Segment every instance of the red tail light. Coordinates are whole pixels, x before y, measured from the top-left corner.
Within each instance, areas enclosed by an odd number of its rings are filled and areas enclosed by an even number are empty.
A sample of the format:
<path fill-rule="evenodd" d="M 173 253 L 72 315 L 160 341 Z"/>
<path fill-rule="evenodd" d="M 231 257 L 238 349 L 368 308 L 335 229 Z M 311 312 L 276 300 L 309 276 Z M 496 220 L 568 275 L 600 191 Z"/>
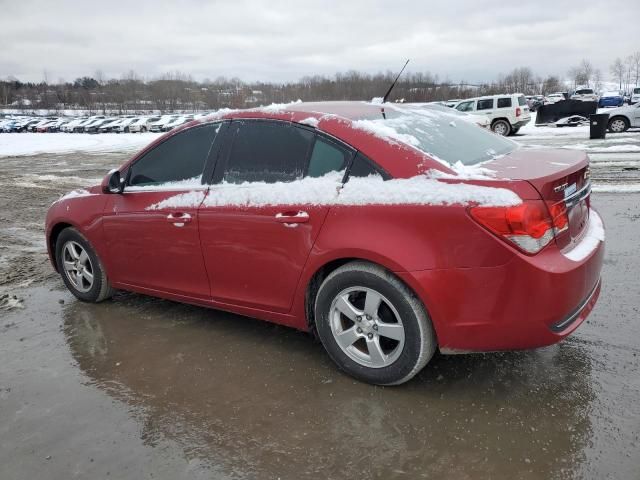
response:
<path fill-rule="evenodd" d="M 525 253 L 534 254 L 540 251 L 553 239 L 555 234 L 567 228 L 568 220 L 565 205 L 559 204 L 550 206 L 541 200 L 527 200 L 521 204 L 509 207 L 473 207 L 469 210 L 472 217 L 491 232 L 514 245 Z"/>
<path fill-rule="evenodd" d="M 521 109 L 522 108 L 518 107 L 516 109 L 516 117 L 519 117 L 521 114 Z"/>

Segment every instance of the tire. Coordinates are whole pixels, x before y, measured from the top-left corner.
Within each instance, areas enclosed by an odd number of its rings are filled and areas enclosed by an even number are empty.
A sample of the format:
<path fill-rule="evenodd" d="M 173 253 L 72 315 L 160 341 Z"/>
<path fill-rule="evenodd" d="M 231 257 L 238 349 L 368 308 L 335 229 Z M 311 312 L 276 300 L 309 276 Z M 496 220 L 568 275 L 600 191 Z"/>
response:
<path fill-rule="evenodd" d="M 143 126 L 140 130 L 141 133 L 145 133 L 147 132 L 147 128 Z"/>
<path fill-rule="evenodd" d="M 431 321 L 421 302 L 409 288 L 391 273 L 379 266 L 367 262 L 355 261 L 344 265 L 329 274 L 320 286 L 315 301 L 315 318 L 318 335 L 326 351 L 339 368 L 356 379 L 378 385 L 397 385 L 406 382 L 416 375 L 431 359 L 437 347 L 437 341 Z"/>
<path fill-rule="evenodd" d="M 56 242 L 56 263 L 60 274 L 65 284 L 72 294 L 82 301 L 96 303 L 111 297 L 114 293 L 101 262 L 88 240 L 74 228 L 66 228 L 60 234 Z"/>
<path fill-rule="evenodd" d="M 611 118 L 608 124 L 608 128 L 609 132 L 614 133 L 620 133 L 624 132 L 628 130 L 630 126 L 628 121 L 625 117 L 618 116 Z"/>
<path fill-rule="evenodd" d="M 505 120 L 500 119 L 493 122 L 491 126 L 492 131 L 497 134 L 504 136 L 510 136 L 512 128 L 509 122 Z"/>

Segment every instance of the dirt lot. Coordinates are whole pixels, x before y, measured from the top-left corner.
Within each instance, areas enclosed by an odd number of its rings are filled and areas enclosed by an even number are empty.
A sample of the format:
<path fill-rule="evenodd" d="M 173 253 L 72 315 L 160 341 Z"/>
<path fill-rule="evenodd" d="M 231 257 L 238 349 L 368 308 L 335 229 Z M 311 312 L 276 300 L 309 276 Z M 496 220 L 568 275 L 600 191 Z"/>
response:
<path fill-rule="evenodd" d="M 383 388 L 360 384 L 336 371 L 319 344 L 303 333 L 246 318 L 131 294 L 120 294 L 113 300 L 95 306 L 78 302 L 65 289 L 46 259 L 42 225 L 46 207 L 62 193 L 88 183 L 125 159 L 126 154 L 65 154 L 0 158 L 0 396 L 0 479 L 116 478 L 120 479 L 243 478 L 379 478 L 640 479 L 640 338 L 638 324 L 640 302 L 638 240 L 640 236 L 640 194 L 594 194 L 593 201 L 607 225 L 607 255 L 600 301 L 588 322 L 564 343 L 536 351 L 466 356 L 439 356 L 415 379 L 403 387 Z M 603 176 L 619 175 L 601 165 Z M 620 175 L 636 175 L 634 170 L 620 170 Z"/>

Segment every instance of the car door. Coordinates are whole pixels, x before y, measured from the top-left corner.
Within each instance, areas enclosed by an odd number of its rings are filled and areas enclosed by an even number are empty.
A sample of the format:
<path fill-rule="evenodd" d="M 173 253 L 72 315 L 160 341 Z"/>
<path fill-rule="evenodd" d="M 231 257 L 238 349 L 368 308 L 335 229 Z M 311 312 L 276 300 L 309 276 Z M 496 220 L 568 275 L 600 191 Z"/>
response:
<path fill-rule="evenodd" d="M 493 97 L 488 99 L 481 99 L 477 100 L 476 111 L 480 114 L 484 114 L 488 116 L 491 121 L 494 117 L 494 101 Z"/>
<path fill-rule="evenodd" d="M 123 194 L 110 194 L 103 217 L 103 226 L 108 249 L 109 273 L 114 283 L 197 298 L 209 299 L 209 281 L 202 259 L 198 228 L 198 207 L 204 198 L 208 187 L 201 179 L 216 136 L 221 127 L 219 122 L 190 128 L 170 137 L 134 162 L 128 169 Z"/>
<path fill-rule="evenodd" d="M 632 117 L 631 121 L 631 125 L 636 127 L 640 127 L 640 103 L 635 105 L 635 109 L 634 107 L 630 115 Z"/>
<path fill-rule="evenodd" d="M 225 148 L 217 165 L 213 183 L 199 211 L 201 238 L 204 259 L 210 278 L 212 299 L 217 302 L 278 312 L 288 312 L 304 265 L 327 214 L 329 205 L 313 204 L 314 192 L 299 189 L 303 176 L 317 177 L 331 171 L 344 170 L 353 152 L 327 138 L 319 138 L 311 129 L 284 122 L 253 120 L 231 122 Z"/>

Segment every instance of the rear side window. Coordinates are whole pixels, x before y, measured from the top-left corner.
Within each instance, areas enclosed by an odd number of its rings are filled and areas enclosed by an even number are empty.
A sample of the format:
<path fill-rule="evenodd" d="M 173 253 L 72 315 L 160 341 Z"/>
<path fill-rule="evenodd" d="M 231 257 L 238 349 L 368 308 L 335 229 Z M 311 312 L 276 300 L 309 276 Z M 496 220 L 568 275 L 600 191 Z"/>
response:
<path fill-rule="evenodd" d="M 373 162 L 368 158 L 359 152 L 355 155 L 352 165 L 349 171 L 349 177 L 366 177 L 372 175 L 380 175 L 386 180 L 390 178 L 388 174 L 379 168 L 375 166 Z"/>
<path fill-rule="evenodd" d="M 511 107 L 512 105 L 512 103 L 511 98 L 507 97 L 508 98 L 498 98 L 497 101 L 497 108 L 502 108 Z"/>
<path fill-rule="evenodd" d="M 483 99 L 477 101 L 477 110 L 488 110 L 493 108 L 494 99 Z"/>
<path fill-rule="evenodd" d="M 170 138 L 153 149 L 132 165 L 129 177 L 129 186 L 152 186 L 165 184 L 171 182 L 180 182 L 190 180 L 199 184 L 209 151 L 219 128 L 219 124 L 211 124 L 188 129 Z"/>
<path fill-rule="evenodd" d="M 222 181 L 230 183 L 257 182 L 273 183 L 278 182 L 288 182 L 302 178 L 305 170 L 307 158 L 313 142 L 314 133 L 283 122 L 257 121 L 236 121 L 233 143 L 222 177 Z"/>
<path fill-rule="evenodd" d="M 524 96 L 519 96 L 518 99 L 518 103 L 521 107 L 522 106 L 526 105 L 526 100 Z"/>
<path fill-rule="evenodd" d="M 308 168 L 307 176 L 312 177 L 320 177 L 332 171 L 341 171 L 345 170 L 351 157 L 351 151 L 343 147 L 320 136 L 317 136 L 315 141 Z"/>

